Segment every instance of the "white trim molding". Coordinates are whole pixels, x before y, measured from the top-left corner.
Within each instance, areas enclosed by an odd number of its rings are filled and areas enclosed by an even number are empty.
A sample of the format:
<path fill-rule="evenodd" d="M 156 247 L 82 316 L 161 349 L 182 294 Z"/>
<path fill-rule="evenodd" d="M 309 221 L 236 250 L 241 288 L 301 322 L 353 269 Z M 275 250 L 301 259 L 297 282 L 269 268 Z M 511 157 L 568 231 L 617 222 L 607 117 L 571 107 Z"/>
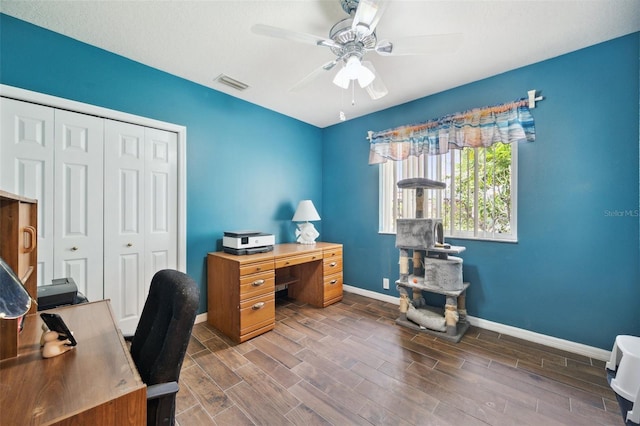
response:
<path fill-rule="evenodd" d="M 194 324 L 203 323 L 203 322 L 207 322 L 208 318 L 208 313 L 206 312 L 199 314 L 196 316 Z"/>
<path fill-rule="evenodd" d="M 467 316 L 470 324 L 477 327 L 522 339 L 580 355 L 604 361 L 609 361 L 611 352 L 606 350 L 558 338 L 503 324 L 471 316 Z M 374 299 L 399 305 L 399 298 L 347 285 L 343 285 L 344 291 L 360 295 Z"/>

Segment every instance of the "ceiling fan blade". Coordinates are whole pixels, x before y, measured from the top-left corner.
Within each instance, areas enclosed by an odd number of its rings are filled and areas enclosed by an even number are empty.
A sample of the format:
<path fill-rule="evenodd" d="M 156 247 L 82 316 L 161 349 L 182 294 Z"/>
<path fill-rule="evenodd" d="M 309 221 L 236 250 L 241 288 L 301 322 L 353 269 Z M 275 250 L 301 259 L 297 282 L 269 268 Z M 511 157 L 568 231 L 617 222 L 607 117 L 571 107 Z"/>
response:
<path fill-rule="evenodd" d="M 388 94 L 388 90 L 382 79 L 375 69 L 373 65 L 370 61 L 363 61 L 362 65 L 370 70 L 375 76 L 375 78 L 365 89 L 369 95 L 373 100 L 379 99 L 383 97 Z"/>
<path fill-rule="evenodd" d="M 251 31 L 256 34 L 266 36 L 294 41 L 314 45 L 340 48 L 342 46 L 334 42 L 333 40 L 317 36 L 310 34 L 297 32 L 272 26 L 261 24 L 256 24 L 251 27 Z"/>
<path fill-rule="evenodd" d="M 459 48 L 463 40 L 463 35 L 460 33 L 453 33 L 449 34 L 439 34 L 414 36 L 397 39 L 393 42 L 385 40 L 380 41 L 375 48 L 376 52 L 383 56 L 421 55 L 426 54 L 432 54 L 453 53 Z"/>
<path fill-rule="evenodd" d="M 306 76 L 292 87 L 288 90 L 291 92 L 295 92 L 299 91 L 309 85 L 313 81 L 320 75 L 324 72 L 330 70 L 338 63 L 337 59 L 332 61 L 328 62 L 321 66 L 316 69 Z"/>
<path fill-rule="evenodd" d="M 358 5 L 353 18 L 352 29 L 364 36 L 370 35 L 375 29 L 386 7 L 387 3 L 383 0 L 359 0 Z"/>

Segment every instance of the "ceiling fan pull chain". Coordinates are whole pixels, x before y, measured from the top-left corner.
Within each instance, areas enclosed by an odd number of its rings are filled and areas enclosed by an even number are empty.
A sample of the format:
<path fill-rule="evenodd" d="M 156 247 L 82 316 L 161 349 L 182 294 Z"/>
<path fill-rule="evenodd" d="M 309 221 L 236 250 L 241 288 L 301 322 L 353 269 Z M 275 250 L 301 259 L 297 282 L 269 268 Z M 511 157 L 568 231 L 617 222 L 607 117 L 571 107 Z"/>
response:
<path fill-rule="evenodd" d="M 355 106 L 355 80 L 352 80 L 351 83 L 352 92 L 352 96 L 351 105 L 354 106 Z"/>

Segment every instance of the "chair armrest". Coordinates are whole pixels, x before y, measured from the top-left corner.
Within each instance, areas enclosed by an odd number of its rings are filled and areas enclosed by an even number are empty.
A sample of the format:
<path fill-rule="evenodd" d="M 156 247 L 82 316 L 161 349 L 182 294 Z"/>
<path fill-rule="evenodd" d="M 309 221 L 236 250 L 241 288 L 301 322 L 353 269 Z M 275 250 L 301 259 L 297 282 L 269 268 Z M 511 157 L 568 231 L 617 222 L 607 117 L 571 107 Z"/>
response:
<path fill-rule="evenodd" d="M 178 383 L 174 381 L 170 382 L 162 383 L 153 385 L 147 387 L 147 400 L 157 399 L 165 396 L 177 393 L 179 389 Z"/>

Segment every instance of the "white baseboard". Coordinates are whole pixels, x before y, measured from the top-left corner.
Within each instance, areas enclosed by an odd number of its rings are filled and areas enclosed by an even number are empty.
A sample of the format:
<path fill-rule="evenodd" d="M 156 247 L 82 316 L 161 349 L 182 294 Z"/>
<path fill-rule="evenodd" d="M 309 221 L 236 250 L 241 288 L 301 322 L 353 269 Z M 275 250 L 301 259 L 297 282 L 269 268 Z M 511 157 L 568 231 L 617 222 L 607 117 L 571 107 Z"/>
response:
<path fill-rule="evenodd" d="M 206 312 L 199 314 L 196 316 L 195 323 L 196 324 L 204 322 L 206 322 L 208 317 L 208 313 Z"/>
<path fill-rule="evenodd" d="M 604 361 L 609 361 L 611 352 L 606 350 L 562 339 L 503 324 L 490 321 L 484 319 L 471 316 L 467 316 L 470 324 L 485 329 L 508 335 L 573 353 Z M 342 285 L 345 291 L 360 295 L 374 299 L 399 305 L 399 301 L 398 297 L 383 294 L 346 285 Z"/>
<path fill-rule="evenodd" d="M 399 298 L 396 296 L 387 295 L 355 287 L 349 285 L 343 284 L 343 290 L 352 293 L 360 295 L 382 301 L 394 304 L 399 305 Z"/>

